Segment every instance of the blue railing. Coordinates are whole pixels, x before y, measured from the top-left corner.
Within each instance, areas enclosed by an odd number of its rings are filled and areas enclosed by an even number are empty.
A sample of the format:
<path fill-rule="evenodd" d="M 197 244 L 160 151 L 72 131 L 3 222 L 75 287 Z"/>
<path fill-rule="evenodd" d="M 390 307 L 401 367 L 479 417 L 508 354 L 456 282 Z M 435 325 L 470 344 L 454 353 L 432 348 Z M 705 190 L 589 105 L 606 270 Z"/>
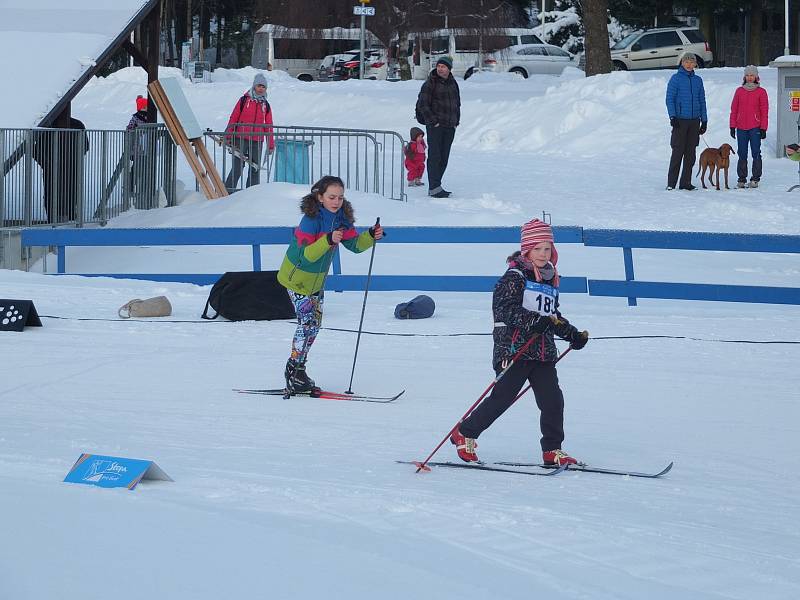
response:
<path fill-rule="evenodd" d="M 567 293 L 588 293 L 597 296 L 627 297 L 629 305 L 636 305 L 636 298 L 659 298 L 783 304 L 800 304 L 800 288 L 635 281 L 634 277 L 633 248 L 650 249 L 783 253 L 800 254 L 800 236 L 584 229 L 580 227 L 555 227 L 554 233 L 557 244 L 571 243 L 594 247 L 622 247 L 626 280 L 597 280 L 584 277 L 562 277 L 561 291 Z M 238 227 L 232 228 L 110 229 L 27 229 L 22 232 L 22 246 L 54 246 L 58 248 L 58 274 L 66 274 L 66 246 L 174 246 L 187 245 L 252 246 L 252 270 L 261 270 L 261 245 L 286 245 L 292 234 L 291 227 Z M 392 227 L 382 244 L 508 244 L 516 246 L 519 242 L 519 227 Z M 492 291 L 498 275 L 411 275 L 372 275 L 370 289 L 382 291 L 403 290 L 436 291 Z M 112 277 L 184 282 L 208 285 L 216 281 L 221 274 L 111 274 L 89 275 Z M 337 253 L 334 258 L 333 272 L 328 279 L 328 289 L 345 291 L 364 290 L 366 275 L 345 275 L 341 273 L 341 263 Z"/>

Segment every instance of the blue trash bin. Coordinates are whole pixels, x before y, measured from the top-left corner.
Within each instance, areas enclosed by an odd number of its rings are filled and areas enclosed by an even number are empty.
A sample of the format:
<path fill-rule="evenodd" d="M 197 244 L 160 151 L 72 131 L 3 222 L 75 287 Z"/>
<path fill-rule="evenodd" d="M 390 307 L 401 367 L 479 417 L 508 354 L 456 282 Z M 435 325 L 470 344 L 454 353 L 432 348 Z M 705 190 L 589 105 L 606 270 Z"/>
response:
<path fill-rule="evenodd" d="M 310 184 L 310 148 L 314 142 L 310 140 L 300 140 L 281 138 L 277 138 L 275 142 L 275 175 L 273 180 L 277 182 L 286 182 L 298 184 Z"/>

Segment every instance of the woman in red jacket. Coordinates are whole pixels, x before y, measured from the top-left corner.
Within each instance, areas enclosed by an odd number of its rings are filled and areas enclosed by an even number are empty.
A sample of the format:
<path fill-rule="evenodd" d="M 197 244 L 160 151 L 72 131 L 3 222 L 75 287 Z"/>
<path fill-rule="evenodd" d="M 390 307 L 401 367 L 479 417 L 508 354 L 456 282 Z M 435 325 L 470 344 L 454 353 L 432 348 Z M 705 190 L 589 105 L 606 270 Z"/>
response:
<path fill-rule="evenodd" d="M 267 138 L 270 154 L 274 149 L 274 140 L 272 134 L 273 119 L 271 109 L 266 97 L 267 87 L 267 81 L 263 74 L 259 73 L 254 78 L 251 89 L 238 100 L 230 117 L 226 132 L 226 142 L 239 149 L 240 153 L 249 159 L 250 165 L 247 182 L 247 187 L 258 184 L 260 180 L 260 168 L 255 168 L 261 164 L 262 145 Z M 225 185 L 229 192 L 235 191 L 245 163 L 235 153 L 232 158 L 232 167 L 225 181 Z"/>
<path fill-rule="evenodd" d="M 768 126 L 768 94 L 760 85 L 757 67 L 750 65 L 745 68 L 743 83 L 736 91 L 732 101 L 729 126 L 731 137 L 738 140 L 738 153 L 739 157 L 737 167 L 738 182 L 737 188 L 747 188 L 747 173 L 748 169 L 747 158 L 749 145 L 753 159 L 752 173 L 749 186 L 757 189 L 762 173 L 761 140 L 765 139 Z"/>

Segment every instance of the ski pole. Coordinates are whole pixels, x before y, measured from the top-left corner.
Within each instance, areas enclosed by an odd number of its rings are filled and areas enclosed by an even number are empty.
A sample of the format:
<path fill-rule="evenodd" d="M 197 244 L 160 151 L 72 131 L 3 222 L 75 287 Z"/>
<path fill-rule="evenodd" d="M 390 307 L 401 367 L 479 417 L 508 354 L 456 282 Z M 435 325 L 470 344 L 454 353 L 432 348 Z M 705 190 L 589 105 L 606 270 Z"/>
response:
<path fill-rule="evenodd" d="M 371 253 L 369 265 L 361 314 L 358 331 L 353 363 L 350 381 L 348 388 L 345 392 L 347 394 L 353 394 L 352 385 L 357 356 L 365 311 L 366 304 L 374 258 L 375 250 L 378 241 L 374 239 Z M 374 227 L 377 228 L 380 224 L 380 217 L 378 217 Z"/>
<path fill-rule="evenodd" d="M 499 381 L 515 363 L 518 359 L 539 336 L 539 334 L 534 334 L 520 349 L 512 358 L 508 365 L 497 375 L 486 389 L 477 400 L 466 412 L 439 443 L 423 462 L 413 461 L 417 467 L 416 474 L 423 470 L 428 471 L 431 469 L 426 466 L 429 461 L 460 425 L 471 413 Z"/>

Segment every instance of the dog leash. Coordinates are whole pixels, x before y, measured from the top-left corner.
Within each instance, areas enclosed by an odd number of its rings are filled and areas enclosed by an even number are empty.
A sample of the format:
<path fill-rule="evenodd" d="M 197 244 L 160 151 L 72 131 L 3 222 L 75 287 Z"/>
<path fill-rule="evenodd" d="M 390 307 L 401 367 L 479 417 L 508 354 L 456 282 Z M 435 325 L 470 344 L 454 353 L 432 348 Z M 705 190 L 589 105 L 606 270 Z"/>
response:
<path fill-rule="evenodd" d="M 704 135 L 701 135 L 700 137 L 703 141 L 708 149 L 710 146 L 706 140 L 705 139 Z"/>

